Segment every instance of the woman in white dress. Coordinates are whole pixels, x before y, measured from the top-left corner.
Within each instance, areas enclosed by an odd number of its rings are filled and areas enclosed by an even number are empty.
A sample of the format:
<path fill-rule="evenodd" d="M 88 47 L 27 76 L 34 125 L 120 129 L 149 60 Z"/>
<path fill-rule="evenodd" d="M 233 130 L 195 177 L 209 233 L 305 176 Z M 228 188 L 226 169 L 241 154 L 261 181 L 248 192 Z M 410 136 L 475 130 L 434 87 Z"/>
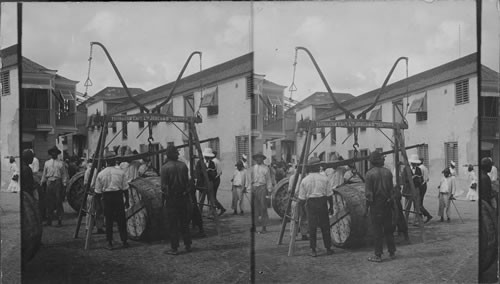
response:
<path fill-rule="evenodd" d="M 470 183 L 469 189 L 467 194 L 466 196 L 467 200 L 474 201 L 476 201 L 478 198 L 477 187 L 477 178 L 472 165 L 469 165 L 468 168 L 468 172 Z"/>
<path fill-rule="evenodd" d="M 10 162 L 10 166 L 11 180 L 7 190 L 7 192 L 17 193 L 19 190 L 19 171 L 15 161 L 15 158 L 11 156 L 9 162 Z"/>

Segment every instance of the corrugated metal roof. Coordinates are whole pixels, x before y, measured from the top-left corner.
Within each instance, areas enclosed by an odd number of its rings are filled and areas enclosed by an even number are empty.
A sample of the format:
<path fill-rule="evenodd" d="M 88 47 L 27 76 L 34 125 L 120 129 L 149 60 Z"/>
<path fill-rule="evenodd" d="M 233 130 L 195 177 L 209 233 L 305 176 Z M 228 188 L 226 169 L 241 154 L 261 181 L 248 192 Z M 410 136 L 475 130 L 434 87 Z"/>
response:
<path fill-rule="evenodd" d="M 417 91 L 430 86 L 438 84 L 464 76 L 476 73 L 477 71 L 477 52 L 420 73 L 386 86 L 380 98 L 381 101 L 404 95 L 408 92 L 409 93 Z M 369 105 L 374 101 L 380 89 L 379 88 L 353 98 L 342 103 L 344 107 L 352 111 Z M 319 120 L 326 119 L 343 113 L 340 109 L 335 109 L 318 118 Z"/>
<path fill-rule="evenodd" d="M 206 86 L 226 79 L 253 72 L 253 52 L 252 52 L 223 63 L 204 70 L 186 77 L 180 80 L 174 94 L 178 94 L 188 90 L 195 89 L 200 87 L 200 80 L 203 80 L 203 85 Z M 163 99 L 167 97 L 175 82 L 171 82 L 169 83 L 148 91 L 136 97 L 137 100 L 143 105 Z M 110 114 L 119 113 L 129 110 L 136 107 L 135 103 L 130 102 L 115 108 L 109 111 Z"/>

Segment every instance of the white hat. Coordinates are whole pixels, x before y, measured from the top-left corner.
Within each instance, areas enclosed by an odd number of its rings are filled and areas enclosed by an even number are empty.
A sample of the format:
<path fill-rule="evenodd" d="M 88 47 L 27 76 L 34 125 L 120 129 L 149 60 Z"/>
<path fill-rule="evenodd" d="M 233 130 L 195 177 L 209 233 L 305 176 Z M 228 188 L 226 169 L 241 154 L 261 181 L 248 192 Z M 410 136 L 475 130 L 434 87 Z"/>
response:
<path fill-rule="evenodd" d="M 245 160 L 247 160 L 248 159 L 246 155 L 247 154 L 242 154 L 242 158 Z"/>
<path fill-rule="evenodd" d="M 456 165 L 454 161 L 450 161 L 450 164 L 455 167 Z"/>
<path fill-rule="evenodd" d="M 410 163 L 421 164 L 421 162 L 417 154 L 412 154 L 409 159 L 409 161 Z"/>
<path fill-rule="evenodd" d="M 214 156 L 212 148 L 205 148 L 203 152 L 203 157 L 215 157 L 215 154 Z"/>

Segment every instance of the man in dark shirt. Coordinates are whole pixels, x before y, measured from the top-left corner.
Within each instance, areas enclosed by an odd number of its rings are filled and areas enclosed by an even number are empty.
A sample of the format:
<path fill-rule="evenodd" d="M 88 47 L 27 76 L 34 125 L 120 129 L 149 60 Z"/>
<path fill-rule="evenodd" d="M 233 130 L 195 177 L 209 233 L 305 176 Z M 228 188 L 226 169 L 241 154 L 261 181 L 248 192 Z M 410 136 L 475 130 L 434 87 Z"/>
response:
<path fill-rule="evenodd" d="M 34 193 L 35 186 L 32 169 L 29 165 L 33 162 L 34 155 L 32 151 L 28 149 L 24 149 L 22 153 L 22 158 L 21 179 L 21 190 L 26 192 L 33 196 L 33 191 Z"/>
<path fill-rule="evenodd" d="M 189 225 L 191 215 L 192 205 L 190 195 L 190 191 L 188 169 L 185 163 L 178 161 L 179 154 L 175 146 L 171 145 L 167 147 L 166 154 L 168 159 L 166 164 L 161 167 L 161 186 L 165 199 L 168 217 L 169 229 L 171 244 L 171 250 L 166 251 L 167 254 L 178 255 L 179 239 L 179 234 L 182 234 L 183 241 L 187 252 L 190 252 L 192 243 L 190 234 Z"/>
<path fill-rule="evenodd" d="M 369 211 L 372 222 L 374 234 L 375 255 L 368 258 L 369 261 L 378 262 L 382 261 L 381 256 L 383 252 L 383 241 L 384 235 L 386 240 L 388 250 L 391 258 L 394 258 L 396 249 L 393 235 L 394 227 L 392 216 L 392 212 L 394 204 L 393 183 L 393 177 L 391 171 L 384 167 L 384 156 L 375 150 L 370 157 L 370 161 L 373 166 L 366 174 L 365 181 L 366 206 Z"/>
<path fill-rule="evenodd" d="M 481 158 L 480 173 L 480 181 L 479 185 L 480 187 L 479 191 L 480 199 L 484 200 L 485 201 L 489 204 L 493 206 L 493 202 L 494 198 L 492 189 L 491 180 L 488 174 L 491 171 L 492 167 L 492 163 L 491 159 L 487 158 L 483 158 L 482 160 Z"/>

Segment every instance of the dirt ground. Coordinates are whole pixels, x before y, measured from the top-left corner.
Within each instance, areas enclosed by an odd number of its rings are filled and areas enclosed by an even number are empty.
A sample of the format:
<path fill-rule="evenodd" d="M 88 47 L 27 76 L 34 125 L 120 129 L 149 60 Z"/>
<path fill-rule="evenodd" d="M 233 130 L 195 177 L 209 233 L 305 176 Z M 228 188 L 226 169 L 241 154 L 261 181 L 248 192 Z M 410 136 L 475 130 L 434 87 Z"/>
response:
<path fill-rule="evenodd" d="M 21 261 L 20 242 L 21 237 L 20 234 L 20 193 L 12 193 L 0 192 L 0 216 L 1 260 L 0 264 L 1 278 L 0 283 L 20 283 L 20 279 L 21 275 L 20 270 Z"/>
<path fill-rule="evenodd" d="M 176 256 L 164 255 L 164 251 L 169 248 L 168 242 L 147 243 L 131 241 L 131 248 L 111 251 L 104 249 L 106 243 L 104 235 L 93 235 L 91 249 L 85 252 L 82 230 L 79 239 L 73 239 L 77 214 L 67 206 L 63 228 L 44 227 L 41 250 L 27 265 L 23 274 L 23 283 L 78 283 L 82 282 L 109 283 L 248 283 L 250 275 L 250 229 L 250 216 L 247 209 L 245 216 L 233 216 L 230 207 L 230 190 L 222 187 L 219 191 L 219 199 L 228 210 L 221 218 L 222 236 L 216 236 L 213 223 L 205 218 L 208 238 L 193 239 L 193 252 Z M 296 256 L 287 257 L 289 234 L 287 230 L 283 245 L 276 245 L 281 224 L 279 217 L 269 208 L 270 220 L 269 233 L 256 236 L 255 255 L 256 253 L 256 283 L 364 283 L 477 283 L 478 273 L 478 216 L 477 203 L 458 199 L 455 203 L 464 221 L 460 221 L 454 208 L 452 212 L 452 221 L 441 223 L 437 217 L 437 191 L 429 190 L 424 205 L 435 218 L 425 226 L 425 243 L 419 237 L 420 233 L 418 227 L 410 226 L 411 245 L 397 245 L 397 259 L 380 263 L 367 262 L 366 258 L 373 253 L 370 247 L 347 250 L 334 248 L 336 254 L 326 257 L 321 240 L 318 240 L 318 258 L 309 257 L 309 242 L 300 241 L 296 242 Z M 495 272 L 490 271 L 490 276 L 494 278 Z M 115 240 L 119 236 L 115 230 Z M 246 199 L 246 208 L 250 208 Z"/>

